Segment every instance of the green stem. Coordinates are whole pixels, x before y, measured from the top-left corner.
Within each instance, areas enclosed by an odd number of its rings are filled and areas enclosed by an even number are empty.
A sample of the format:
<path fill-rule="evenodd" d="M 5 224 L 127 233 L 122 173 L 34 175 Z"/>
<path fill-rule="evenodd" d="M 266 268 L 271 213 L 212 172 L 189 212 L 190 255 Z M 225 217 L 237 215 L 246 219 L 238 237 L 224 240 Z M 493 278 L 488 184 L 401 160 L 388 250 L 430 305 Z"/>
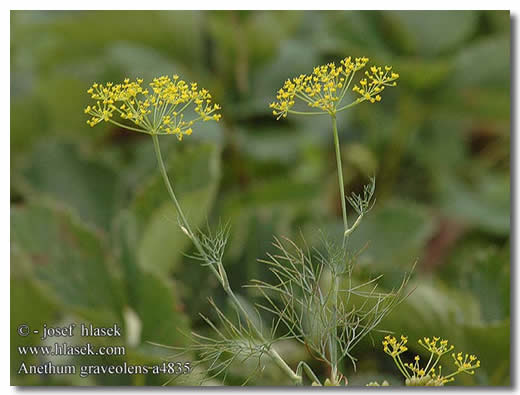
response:
<path fill-rule="evenodd" d="M 431 362 L 432 362 L 434 354 L 432 352 L 430 356 L 430 357 L 426 366 L 424 370 L 425 370 L 426 374 L 430 373 L 429 372 L 429 367 Z"/>
<path fill-rule="evenodd" d="M 395 363 L 398 368 L 404 376 L 405 378 L 409 378 L 410 379 L 411 377 L 399 356 L 400 355 L 397 355 L 397 359 L 394 355 L 393 358 Z"/>
<path fill-rule="evenodd" d="M 344 236 L 345 238 L 349 237 L 352 232 L 356 229 L 361 222 L 362 219 L 364 215 L 363 212 L 358 216 L 358 218 L 357 219 L 351 227 L 344 232 Z"/>
<path fill-rule="evenodd" d="M 343 243 L 345 246 L 346 235 L 349 229 L 346 208 L 346 203 L 341 156 L 341 152 L 337 127 L 337 122 L 335 114 L 331 114 L 337 167 L 340 196 L 341 202 L 344 231 Z M 331 363 L 331 380 L 333 384 L 336 384 L 338 369 L 337 344 L 336 337 L 336 326 L 334 326 L 333 331 L 330 335 L 329 342 L 329 347 Z M 332 275 L 334 276 L 331 293 L 333 306 L 333 322 L 337 323 L 337 313 L 339 278 L 335 269 Z"/>
<path fill-rule="evenodd" d="M 155 152 L 161 174 L 170 196 L 181 219 L 182 225 L 187 231 L 188 235 L 203 258 L 207 260 L 207 256 L 198 239 L 191 229 L 189 224 L 177 199 L 167 173 L 162 156 L 160 148 L 159 141 L 157 134 L 153 133 L 151 134 L 154 145 Z M 211 265 L 209 266 L 219 278 L 219 275 L 215 268 Z"/>
<path fill-rule="evenodd" d="M 329 114 L 326 112 L 322 112 L 312 111 L 306 112 L 300 111 L 288 110 L 288 113 L 299 115 L 320 115 Z"/>
<path fill-rule="evenodd" d="M 308 377 L 315 383 L 321 386 L 322 384 L 313 371 L 307 363 L 303 361 L 300 361 L 297 368 L 297 373 L 303 376 L 303 371 L 305 371 Z"/>
<path fill-rule="evenodd" d="M 118 122 L 110 119 L 109 122 L 119 127 L 133 131 L 141 133 L 149 134 L 149 132 L 145 130 L 131 127 L 132 126 L 125 125 Z"/>
<path fill-rule="evenodd" d="M 348 222 L 346 208 L 346 200 L 345 196 L 343 175 L 340 146 L 337 128 L 337 123 L 335 115 L 330 117 L 332 117 L 332 125 L 334 137 L 334 143 L 335 147 L 338 177 L 339 186 L 341 202 L 344 228 L 344 232 L 349 231 Z"/>
<path fill-rule="evenodd" d="M 204 259 L 209 262 L 207 255 L 200 243 L 195 233 L 193 233 L 187 220 L 177 199 L 170 181 L 163 161 L 157 134 L 151 133 L 152 139 L 154 143 L 154 148 L 160 171 L 169 194 L 181 219 L 183 225 L 186 229 L 190 238 L 193 242 L 196 248 Z M 251 326 L 257 336 L 263 343 L 267 343 L 261 332 L 256 328 L 247 311 L 242 305 L 230 287 L 224 267 L 220 264 L 218 270 L 212 265 L 208 265 L 213 272 L 220 281 L 225 291 L 231 299 L 235 306 L 251 324 Z M 269 348 L 267 353 L 273 360 L 291 379 L 296 384 L 301 384 L 302 380 L 302 376 L 298 375 L 294 372 L 274 349 Z"/>
<path fill-rule="evenodd" d="M 332 275 L 334 276 L 332 288 L 332 295 L 333 307 L 332 305 L 333 313 L 333 320 L 334 326 L 330 334 L 329 343 L 329 348 L 331 364 L 331 381 L 333 385 L 337 385 L 338 369 L 337 345 L 336 334 L 337 329 L 336 325 L 337 321 L 337 303 L 339 282 L 339 278 L 335 270 Z"/>
<path fill-rule="evenodd" d="M 355 101 L 336 110 L 336 113 L 339 112 L 343 111 L 356 105 L 366 100 L 367 99 L 363 98 Z"/>
<path fill-rule="evenodd" d="M 436 359 L 430 369 L 431 370 L 435 368 L 438 362 L 439 362 L 442 355 L 438 355 Z"/>

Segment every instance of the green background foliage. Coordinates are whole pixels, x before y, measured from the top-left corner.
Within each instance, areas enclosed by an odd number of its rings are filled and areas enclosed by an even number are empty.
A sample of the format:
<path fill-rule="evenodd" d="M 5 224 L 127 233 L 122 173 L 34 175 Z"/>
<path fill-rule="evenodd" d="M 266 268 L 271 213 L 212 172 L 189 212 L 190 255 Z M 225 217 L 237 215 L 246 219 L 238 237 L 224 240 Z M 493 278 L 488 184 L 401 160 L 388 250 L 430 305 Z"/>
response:
<path fill-rule="evenodd" d="M 360 257 L 356 277 L 366 280 L 383 272 L 382 287 L 396 287 L 403 272 L 417 262 L 413 294 L 386 319 L 380 328 L 409 335 L 411 350 L 420 353 L 415 340 L 423 336 L 447 337 L 461 351 L 477 354 L 483 363 L 475 376 L 458 377 L 459 385 L 510 385 L 510 15 L 504 11 L 267 12 L 113 11 L 95 12 L 11 12 L 11 337 L 12 384 L 30 385 L 160 385 L 170 377 L 97 376 L 84 379 L 73 376 L 18 376 L 18 345 L 36 344 L 34 338 L 20 338 L 15 331 L 20 322 L 34 326 L 86 322 L 101 325 L 119 322 L 125 334 L 137 332 L 137 337 L 119 340 L 128 347 L 126 357 L 94 360 L 104 364 L 127 362 L 137 364 L 160 362 L 169 352 L 148 342 L 179 346 L 187 343 L 183 333 L 208 331 L 199 315 L 215 316 L 206 299 L 211 296 L 225 310 L 231 307 L 210 272 L 185 256 L 193 248 L 178 227 L 176 214 L 158 173 L 151 139 L 104 124 L 91 130 L 82 111 L 89 99 L 86 90 L 93 83 L 176 73 L 208 89 L 222 106 L 222 122 L 204 124 L 180 144 L 173 138 L 161 138 L 168 168 L 189 220 L 199 226 L 229 221 L 232 235 L 224 258 L 231 284 L 241 296 L 253 300 L 257 296 L 241 286 L 253 278 L 270 279 L 264 264 L 257 262 L 272 250 L 273 236 L 285 236 L 318 246 L 322 232 L 333 239 L 343 232 L 330 120 L 326 117 L 290 117 L 276 122 L 267 107 L 286 78 L 311 71 L 313 66 L 350 56 L 367 56 L 375 63 L 392 65 L 400 75 L 399 87 L 385 92 L 382 103 L 360 105 L 338 117 L 346 190 L 359 192 L 370 176 L 377 176 L 376 204 L 352 238 L 352 248 L 368 247 Z M 359 358 L 356 373 L 347 360 L 342 368 L 355 386 L 384 379 L 399 385 L 398 372 L 381 349 L 382 332 L 375 332 L 353 352 Z M 297 343 L 283 342 L 280 352 L 291 365 L 304 358 L 322 376 L 326 370 Z M 250 380 L 250 385 L 285 385 L 288 381 L 269 363 L 264 373 Z M 248 364 L 233 367 L 228 376 L 229 384 L 240 384 L 250 373 Z M 75 357 L 75 363 L 93 362 Z M 43 362 L 34 357 L 25 363 Z M 104 338 L 99 344 L 115 344 Z"/>

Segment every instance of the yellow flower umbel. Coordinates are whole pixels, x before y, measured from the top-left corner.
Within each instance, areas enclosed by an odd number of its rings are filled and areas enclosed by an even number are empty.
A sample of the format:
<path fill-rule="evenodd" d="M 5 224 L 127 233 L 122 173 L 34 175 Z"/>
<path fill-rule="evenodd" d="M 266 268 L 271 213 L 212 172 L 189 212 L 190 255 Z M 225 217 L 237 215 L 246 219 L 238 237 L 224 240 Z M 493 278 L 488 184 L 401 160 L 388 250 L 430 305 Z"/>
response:
<path fill-rule="evenodd" d="M 344 238 L 346 240 L 359 223 L 359 221 L 355 221 L 352 227 L 348 227 L 346 208 L 346 198 L 344 190 L 339 141 L 337 129 L 336 114 L 349 108 L 366 101 L 372 103 L 381 102 L 381 95 L 386 87 L 396 86 L 399 75 L 389 66 L 380 67 L 374 66 L 365 72 L 365 76 L 352 89 L 357 97 L 347 104 L 342 103 L 349 98 L 348 92 L 358 71 L 364 69 L 370 60 L 365 57 L 354 58 L 346 57 L 338 65 L 331 63 L 315 67 L 312 73 L 308 75 L 303 74 L 297 77 L 287 80 L 277 94 L 277 101 L 270 104 L 273 114 L 277 119 L 284 118 L 289 114 L 302 115 L 327 115 L 331 116 L 335 145 L 344 229 Z M 298 102 L 311 109 L 307 111 L 301 111 L 292 109 Z M 359 213 L 360 220 L 364 213 Z"/>
<path fill-rule="evenodd" d="M 382 342 L 384 352 L 392 357 L 398 368 L 405 378 L 405 384 L 408 386 L 442 386 L 447 383 L 455 380 L 454 376 L 461 373 L 473 375 L 476 368 L 480 367 L 480 362 L 476 356 L 467 354 L 463 357 L 463 353 L 452 354 L 456 370 L 449 374 L 444 376 L 442 374 L 442 366 L 437 366 L 442 356 L 448 353 L 454 349 L 454 345 L 449 345 L 447 340 L 441 340 L 439 337 L 425 338 L 417 342 L 431 354 L 426 365 L 420 363 L 420 356 L 416 355 L 413 363 L 403 363 L 399 355 L 407 350 L 406 346 L 407 338 L 401 335 L 401 342 L 399 342 L 392 336 L 386 336 Z"/>
<path fill-rule="evenodd" d="M 219 105 L 213 103 L 210 93 L 205 89 L 200 89 L 196 83 L 187 83 L 174 74 L 173 78 L 163 76 L 156 78 L 149 84 L 149 88 L 142 88 L 143 80 L 138 78 L 134 82 L 126 78 L 122 84 L 114 84 L 110 82 L 103 84 L 94 83 L 88 91 L 95 103 L 86 107 L 84 112 L 92 117 L 86 122 L 92 127 L 103 121 L 112 123 L 129 130 L 155 135 L 164 134 L 174 134 L 180 140 L 186 135 L 190 135 L 193 131 L 192 127 L 199 121 L 218 121 L 222 116 L 216 112 L 221 109 Z M 118 116 L 123 123 L 116 121 L 114 115 Z M 185 115 L 187 111 L 191 111 L 191 116 Z"/>
<path fill-rule="evenodd" d="M 365 77 L 359 81 L 359 86 L 355 85 L 352 90 L 360 96 L 349 104 L 342 105 L 356 73 L 367 65 L 369 59 L 365 57 L 353 59 L 349 56 L 341 61 L 339 67 L 332 63 L 316 67 L 310 75 L 301 75 L 295 78 L 287 80 L 282 88 L 277 93 L 277 102 L 273 102 L 270 106 L 273 110 L 273 114 L 279 119 L 290 114 L 329 114 L 334 115 L 339 112 L 365 101 L 372 103 L 378 102 L 385 87 L 396 86 L 396 80 L 400 77 L 389 66 L 381 67 L 372 66 L 369 71 L 365 71 Z M 308 111 L 296 111 L 292 108 L 299 101 L 314 110 Z"/>

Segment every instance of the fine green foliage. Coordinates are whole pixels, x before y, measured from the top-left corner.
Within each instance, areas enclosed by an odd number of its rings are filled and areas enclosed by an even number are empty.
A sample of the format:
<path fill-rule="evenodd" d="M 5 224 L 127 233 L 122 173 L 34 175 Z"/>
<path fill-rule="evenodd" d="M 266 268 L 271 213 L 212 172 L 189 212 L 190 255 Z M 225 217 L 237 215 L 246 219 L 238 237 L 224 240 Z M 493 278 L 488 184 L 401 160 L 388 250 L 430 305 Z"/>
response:
<path fill-rule="evenodd" d="M 329 244 L 324 254 L 317 252 L 313 254 L 303 250 L 290 240 L 276 240 L 274 244 L 278 251 L 264 262 L 278 280 L 273 284 L 260 280 L 254 281 L 254 287 L 260 290 L 266 301 L 258 307 L 275 314 L 277 327 L 282 322 L 287 329 L 288 335 L 302 343 L 316 359 L 332 365 L 348 358 L 355 365 L 356 358 L 352 353 L 353 348 L 380 324 L 381 320 L 395 308 L 408 295 L 404 292 L 410 276 L 405 277 L 398 288 L 389 292 L 378 292 L 377 283 L 381 276 L 360 284 L 353 284 L 352 279 L 357 256 L 348 254 L 346 250 Z M 336 291 L 339 302 L 332 300 L 334 289 L 323 287 L 324 279 L 328 274 L 333 279 L 327 282 L 332 283 L 337 279 L 340 285 Z M 338 346 L 337 361 L 332 361 L 329 352 L 331 338 Z"/>

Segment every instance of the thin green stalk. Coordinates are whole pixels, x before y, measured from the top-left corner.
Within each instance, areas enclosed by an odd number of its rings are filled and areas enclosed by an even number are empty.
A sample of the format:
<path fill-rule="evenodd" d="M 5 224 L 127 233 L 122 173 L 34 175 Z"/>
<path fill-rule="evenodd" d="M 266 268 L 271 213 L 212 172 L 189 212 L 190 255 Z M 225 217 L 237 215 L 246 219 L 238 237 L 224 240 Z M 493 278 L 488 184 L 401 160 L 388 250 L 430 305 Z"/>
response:
<path fill-rule="evenodd" d="M 361 222 L 362 219 L 364 215 L 363 212 L 358 216 L 358 217 L 352 226 L 353 227 L 348 228 L 344 233 L 344 237 L 346 238 L 350 236 L 350 235 L 358 226 Z"/>
<path fill-rule="evenodd" d="M 156 156 L 163 179 L 172 200 L 181 219 L 183 225 L 186 229 L 190 238 L 201 255 L 207 261 L 209 261 L 206 253 L 202 247 L 196 235 L 192 230 L 185 216 L 173 190 L 163 161 L 157 134 L 153 133 L 151 135 L 154 143 L 154 147 Z M 213 265 L 208 265 L 220 281 L 225 291 L 231 299 L 236 307 L 250 323 L 255 333 L 262 342 L 267 343 L 261 332 L 256 327 L 251 320 L 247 311 L 242 305 L 230 287 L 224 267 L 220 264 L 217 271 Z M 291 379 L 295 384 L 302 384 L 302 376 L 298 375 L 294 372 L 274 349 L 269 348 L 267 353 L 273 360 Z"/>
<path fill-rule="evenodd" d="M 410 379 L 411 377 L 403 363 L 399 355 L 397 355 L 397 359 L 394 355 L 393 358 L 395 363 L 401 372 L 405 377 Z"/>
<path fill-rule="evenodd" d="M 323 115 L 328 114 L 327 112 L 323 112 L 311 111 L 306 112 L 300 111 L 288 110 L 288 113 L 300 115 Z"/>
<path fill-rule="evenodd" d="M 302 377 L 303 375 L 303 371 L 305 371 L 310 379 L 315 383 L 320 385 L 321 387 L 321 383 L 313 371 L 307 363 L 303 361 L 301 361 L 298 365 L 297 371 Z"/>
<path fill-rule="evenodd" d="M 331 381 L 334 386 L 337 382 L 336 380 L 338 376 L 337 340 L 336 337 L 337 325 L 336 327 L 337 319 L 337 303 L 339 282 L 339 278 L 336 272 L 334 270 L 333 276 L 334 276 L 332 288 L 333 314 L 333 320 L 334 326 L 330 335 L 329 344 L 330 357 L 331 363 Z"/>
<path fill-rule="evenodd" d="M 128 129 L 129 130 L 141 133 L 149 134 L 149 132 L 145 130 L 131 127 L 120 123 L 111 119 L 110 118 L 109 122 L 119 127 Z"/>
<path fill-rule="evenodd" d="M 435 368 L 438 362 L 439 362 L 442 355 L 443 354 L 439 355 L 438 355 L 431 368 L 429 369 L 431 370 Z"/>
<path fill-rule="evenodd" d="M 341 202 L 344 227 L 344 232 L 348 231 L 348 222 L 346 208 L 346 203 L 344 187 L 343 175 L 340 146 L 337 128 L 336 116 L 332 114 L 332 125 L 334 137 L 334 143 L 335 147 L 338 177 L 339 186 Z"/>
<path fill-rule="evenodd" d="M 344 187 L 343 173 L 341 157 L 341 152 L 337 127 L 337 122 L 335 114 L 331 114 L 335 148 L 338 178 L 340 196 L 344 229 L 344 233 L 343 244 L 345 244 L 346 237 L 346 233 L 348 230 L 348 221 L 346 209 L 346 201 Z M 336 381 L 338 370 L 337 343 L 336 336 L 336 326 L 333 327 L 334 332 L 330 334 L 329 346 L 331 365 L 331 382 L 336 385 Z M 333 306 L 332 305 L 333 313 L 333 322 L 337 323 L 337 313 L 339 278 L 335 269 L 332 275 L 334 276 L 331 293 Z"/>
<path fill-rule="evenodd" d="M 339 112 L 343 111 L 356 105 L 366 100 L 367 99 L 362 98 L 355 101 L 336 110 L 336 113 Z"/>
<path fill-rule="evenodd" d="M 432 362 L 434 354 L 432 352 L 430 356 L 430 357 L 426 366 L 424 370 L 426 371 L 424 372 L 427 372 L 428 375 L 430 363 Z"/>
<path fill-rule="evenodd" d="M 153 133 L 151 135 L 153 140 L 156 157 L 158 162 L 160 171 L 169 194 L 181 219 L 183 225 L 186 229 L 195 246 L 203 258 L 208 258 L 198 239 L 191 229 L 189 224 L 177 199 L 167 173 L 162 156 L 160 148 L 159 141 L 157 134 Z M 215 268 L 211 264 L 210 267 L 213 271 L 216 276 L 219 277 L 219 275 Z"/>

